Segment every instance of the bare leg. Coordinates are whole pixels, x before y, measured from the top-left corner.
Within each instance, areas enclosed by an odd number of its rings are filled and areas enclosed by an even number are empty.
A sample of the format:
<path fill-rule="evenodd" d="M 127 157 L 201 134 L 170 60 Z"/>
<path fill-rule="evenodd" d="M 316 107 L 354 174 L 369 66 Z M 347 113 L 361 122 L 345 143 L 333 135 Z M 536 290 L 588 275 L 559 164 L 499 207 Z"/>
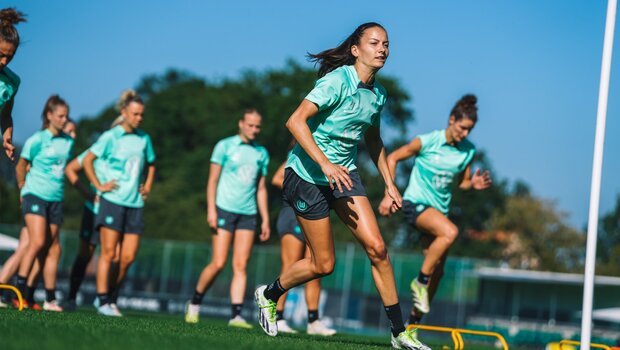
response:
<path fill-rule="evenodd" d="M 100 233 L 101 251 L 98 263 L 96 279 L 96 288 L 98 294 L 106 294 L 108 293 L 110 266 L 116 254 L 116 248 L 120 238 L 120 234 L 118 231 L 102 226 L 100 228 Z"/>
<path fill-rule="evenodd" d="M 288 269 L 292 264 L 300 260 L 304 257 L 304 252 L 306 249 L 305 244 L 291 234 L 284 234 L 281 239 L 281 273 Z M 277 304 L 277 311 L 282 312 L 285 304 L 288 293 L 287 291 L 278 301 Z M 308 251 L 306 258 L 310 258 L 310 252 Z M 306 283 L 306 291 L 308 285 Z"/>
<path fill-rule="evenodd" d="M 21 260 L 26 253 L 29 240 L 27 228 L 25 226 L 21 229 L 18 246 L 14 253 L 5 261 L 1 270 L 0 271 L 0 284 L 4 284 L 8 283 L 18 270 Z"/>
<path fill-rule="evenodd" d="M 216 235 L 212 236 L 212 257 L 210 262 L 202 271 L 197 282 L 196 291 L 203 294 L 206 292 L 217 276 L 225 266 L 229 250 L 232 240 L 232 233 L 228 231 L 218 228 Z"/>
<path fill-rule="evenodd" d="M 231 304 L 241 304 L 243 303 L 247 282 L 247 273 L 246 269 L 252 250 L 255 235 L 254 231 L 248 230 L 236 230 L 233 245 L 233 262 L 232 260 L 233 275 L 230 287 Z"/>

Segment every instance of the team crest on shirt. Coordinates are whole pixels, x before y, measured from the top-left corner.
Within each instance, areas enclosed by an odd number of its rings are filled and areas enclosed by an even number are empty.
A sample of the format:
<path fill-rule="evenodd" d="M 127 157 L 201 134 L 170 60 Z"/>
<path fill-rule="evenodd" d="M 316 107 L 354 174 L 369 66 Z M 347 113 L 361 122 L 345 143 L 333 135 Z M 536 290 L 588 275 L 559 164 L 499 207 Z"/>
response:
<path fill-rule="evenodd" d="M 445 189 L 452 183 L 453 175 L 452 173 L 445 171 L 439 171 L 434 175 L 432 180 L 433 186 L 437 189 Z"/>
<path fill-rule="evenodd" d="M 296 205 L 296 208 L 301 212 L 303 212 L 307 210 L 308 209 L 308 205 L 305 201 L 301 200 L 298 200 L 295 205 Z"/>

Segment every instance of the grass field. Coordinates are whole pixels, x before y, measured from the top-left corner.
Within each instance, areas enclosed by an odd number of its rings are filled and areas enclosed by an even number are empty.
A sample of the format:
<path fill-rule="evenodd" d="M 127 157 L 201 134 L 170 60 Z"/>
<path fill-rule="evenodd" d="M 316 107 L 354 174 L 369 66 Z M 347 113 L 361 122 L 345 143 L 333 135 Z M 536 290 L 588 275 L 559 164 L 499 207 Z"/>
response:
<path fill-rule="evenodd" d="M 212 349 L 225 349 L 229 350 L 252 349 L 286 350 L 293 349 L 331 349 L 345 350 L 390 349 L 387 331 L 385 337 L 373 337 L 339 334 L 333 337 L 314 337 L 302 334 L 298 335 L 280 335 L 274 338 L 266 336 L 258 326 L 251 331 L 229 328 L 223 320 L 204 320 L 196 325 L 185 324 L 179 316 L 152 314 L 136 314 L 128 313 L 124 318 L 112 318 L 99 316 L 91 309 L 73 313 L 58 313 L 8 310 L 0 308 L 0 348 L 4 350 L 21 349 L 51 350 L 104 349 L 147 349 L 151 350 Z M 490 350 L 495 348 L 478 344 L 473 344 L 465 349 Z M 430 342 L 433 349 L 442 349 L 444 344 Z"/>

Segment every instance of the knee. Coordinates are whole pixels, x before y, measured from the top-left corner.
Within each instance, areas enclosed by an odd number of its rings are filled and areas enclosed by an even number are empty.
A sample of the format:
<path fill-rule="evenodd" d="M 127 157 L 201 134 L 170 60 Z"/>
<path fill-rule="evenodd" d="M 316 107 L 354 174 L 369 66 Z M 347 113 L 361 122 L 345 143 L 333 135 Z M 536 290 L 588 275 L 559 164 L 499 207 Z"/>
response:
<path fill-rule="evenodd" d="M 129 265 L 133 263 L 135 259 L 135 254 L 122 254 L 120 258 L 120 260 L 121 264 L 125 265 Z"/>
<path fill-rule="evenodd" d="M 211 265 L 212 269 L 213 269 L 218 273 L 224 269 L 226 262 L 225 260 L 213 260 L 210 265 Z"/>
<path fill-rule="evenodd" d="M 61 253 L 62 253 L 62 249 L 59 243 L 54 243 L 50 248 L 49 252 L 48 254 L 54 257 L 60 257 Z"/>
<path fill-rule="evenodd" d="M 452 244 L 456 239 L 458 235 L 458 229 L 455 225 L 451 225 L 444 231 L 443 238 L 448 244 Z"/>
<path fill-rule="evenodd" d="M 100 255 L 100 259 L 102 259 L 108 262 L 109 262 L 113 261 L 116 255 L 116 253 L 114 249 L 106 249 L 102 247 L 101 253 Z"/>
<path fill-rule="evenodd" d="M 324 259 L 318 260 L 320 261 L 315 261 L 314 266 L 314 273 L 319 276 L 325 276 L 329 275 L 333 272 L 335 265 L 335 259 L 331 257 L 330 258 Z"/>
<path fill-rule="evenodd" d="M 233 266 L 233 273 L 236 274 L 240 274 L 245 275 L 246 273 L 247 265 L 247 261 L 245 260 L 241 260 L 243 261 L 233 261 L 232 268 Z"/>
<path fill-rule="evenodd" d="M 367 254 L 372 263 L 386 261 L 388 258 L 388 254 L 387 249 L 384 242 L 381 240 L 373 243 L 366 248 Z"/>

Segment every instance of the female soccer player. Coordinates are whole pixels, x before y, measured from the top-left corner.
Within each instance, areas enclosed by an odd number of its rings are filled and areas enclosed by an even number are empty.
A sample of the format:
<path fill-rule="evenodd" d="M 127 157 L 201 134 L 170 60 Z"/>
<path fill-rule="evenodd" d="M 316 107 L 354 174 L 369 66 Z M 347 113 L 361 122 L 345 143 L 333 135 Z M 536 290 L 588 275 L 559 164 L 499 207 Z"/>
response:
<path fill-rule="evenodd" d="M 410 315 L 409 324 L 418 324 L 422 316 L 430 311 L 430 303 L 436 291 L 443 272 L 448 250 L 458 235 L 458 229 L 447 217 L 452 194 L 452 182 L 456 176 L 463 175 L 458 187 L 463 190 L 475 189 L 480 190 L 488 188 L 492 183 L 488 170 L 481 174 L 479 169 L 472 174 L 471 164 L 476 148 L 467 138 L 477 121 L 477 98 L 473 95 L 465 95 L 456 103 L 451 112 L 446 130 L 438 130 L 416 137 L 408 144 L 392 152 L 386 159 L 391 173 L 395 175 L 398 162 L 415 156 L 415 164 L 411 173 L 408 186 L 405 191 L 403 210 L 408 223 L 425 233 L 422 240 L 425 258 L 418 277 L 411 282 L 414 306 Z M 387 216 L 392 214 L 390 198 L 384 197 L 379 208 L 380 215 Z"/>
<path fill-rule="evenodd" d="M 12 113 L 14 102 L 14 98 L 20 84 L 20 77 L 7 67 L 11 61 L 15 54 L 20 42 L 20 38 L 15 25 L 21 22 L 25 22 L 25 15 L 13 8 L 0 9 L 0 131 L 2 134 L 2 145 L 8 158 L 14 160 L 14 147 L 12 143 L 13 126 Z"/>
<path fill-rule="evenodd" d="M 47 99 L 42 115 L 43 119 L 43 130 L 36 133 L 27 140 L 21 153 L 16 169 L 16 175 L 18 186 L 21 191 L 21 206 L 29 237 L 28 245 L 19 265 L 17 287 L 23 295 L 28 295 L 26 284 L 28 276 L 38 255 L 40 264 L 44 264 L 42 251 L 49 246 L 45 260 L 48 268 L 53 270 L 54 278 L 46 278 L 47 303 L 52 306 L 57 304 L 55 298 L 55 274 L 60 253 L 60 246 L 58 242 L 59 230 L 63 220 L 62 211 L 62 203 L 64 195 L 64 168 L 69 157 L 74 140 L 68 135 L 63 132 L 68 116 L 68 104 L 56 94 Z"/>
<path fill-rule="evenodd" d="M 389 45 L 387 33 L 383 27 L 376 23 L 361 24 L 340 46 L 310 56 L 314 60 L 320 63 L 319 80 L 289 119 L 286 125 L 298 143 L 293 149 L 286 166 L 284 184 L 284 198 L 295 211 L 310 250 L 311 256 L 295 263 L 270 285 L 259 287 L 254 294 L 259 310 L 259 323 L 267 334 L 273 336 L 277 335 L 276 304 L 280 297 L 289 289 L 333 272 L 335 261 L 333 238 L 329 216 L 330 208 L 334 209 L 366 251 L 371 263 L 372 275 L 391 324 L 392 346 L 396 348 L 415 349 L 429 349 L 418 340 L 416 331 L 405 330 L 396 288 L 392 266 L 373 211 L 355 165 L 358 143 L 363 135 L 370 154 L 386 184 L 385 192 L 392 199 L 391 206 L 394 211 L 402 206 L 402 198 L 394 184 L 386 162 L 384 147 L 380 135 L 380 114 L 386 102 L 386 91 L 375 79 L 375 75 L 384 65 L 389 53 Z"/>
<path fill-rule="evenodd" d="M 80 243 L 77 254 L 72 267 L 70 277 L 70 287 L 67 300 L 67 308 L 74 311 L 77 307 L 76 302 L 77 293 L 84 278 L 85 272 L 100 239 L 99 232 L 95 228 L 94 222 L 98 209 L 99 195 L 94 187 L 87 188 L 79 179 L 78 172 L 83 169 L 83 159 L 88 154 L 88 150 L 86 150 L 68 164 L 65 170 L 65 174 L 70 183 L 78 190 L 86 200 L 84 204 L 83 212 L 80 229 Z M 105 174 L 105 164 L 102 159 L 97 159 L 93 162 L 95 171 L 100 181 L 104 182 L 104 188 L 111 190 L 116 189 L 116 184 L 114 180 L 105 182 L 104 178 Z M 110 281 L 114 286 L 118 270 L 118 253 L 121 245 L 117 245 L 117 254 L 112 264 Z M 124 119 L 120 116 L 112 123 L 111 128 L 121 124 Z"/>
<path fill-rule="evenodd" d="M 277 221 L 277 228 L 281 243 L 281 262 L 282 260 L 281 272 L 285 271 L 294 263 L 306 257 L 310 257 L 310 251 L 306 246 L 306 242 L 292 207 L 283 202 Z M 320 279 L 315 279 L 305 283 L 305 297 L 308 313 L 307 333 L 313 335 L 320 335 L 329 336 L 334 335 L 336 331 L 326 326 L 319 318 Z M 297 331 L 290 327 L 284 317 L 284 307 L 288 293 L 286 293 L 277 301 L 276 315 L 278 332 L 295 334 Z M 282 189 L 283 187 L 285 168 L 286 162 L 279 167 L 272 179 L 272 185 Z"/>
<path fill-rule="evenodd" d="M 229 248 L 233 244 L 233 276 L 230 287 L 231 305 L 231 318 L 228 326 L 244 328 L 253 328 L 241 315 L 247 280 L 246 267 L 251 254 L 257 223 L 257 207 L 262 221 L 259 239 L 266 242 L 270 235 L 269 216 L 267 202 L 266 176 L 268 171 L 269 155 L 264 147 L 255 142 L 261 128 L 262 116 L 254 109 L 247 109 L 238 123 L 239 134 L 226 138 L 217 143 L 212 154 L 207 189 L 207 219 L 213 233 L 212 240 L 213 254 L 210 262 L 200 274 L 193 297 L 186 307 L 185 321 L 189 323 L 198 323 L 200 306 L 206 292 L 226 264 Z"/>
<path fill-rule="evenodd" d="M 84 170 L 94 187 L 101 193 L 99 201 L 99 210 L 95 220 L 95 229 L 99 229 L 101 246 L 101 253 L 98 264 L 96 277 L 97 293 L 96 305 L 99 313 L 108 316 L 122 316 L 116 305 L 116 297 L 129 267 L 134 261 L 139 245 L 140 237 L 144 230 L 143 210 L 144 202 L 151 190 L 155 171 L 155 155 L 149 134 L 138 128 L 143 120 L 144 101 L 132 90 L 127 90 L 121 96 L 118 107 L 124 119 L 121 124 L 102 134 L 83 159 Z M 122 240 L 118 277 L 114 291 L 109 289 L 109 278 L 110 268 L 116 254 L 116 246 Z M 103 174 L 96 173 L 93 162 L 97 159 L 101 159 L 105 165 Z M 145 166 L 147 170 L 146 180 L 143 185 L 140 184 Z M 109 184 L 114 179 L 116 187 Z"/>

